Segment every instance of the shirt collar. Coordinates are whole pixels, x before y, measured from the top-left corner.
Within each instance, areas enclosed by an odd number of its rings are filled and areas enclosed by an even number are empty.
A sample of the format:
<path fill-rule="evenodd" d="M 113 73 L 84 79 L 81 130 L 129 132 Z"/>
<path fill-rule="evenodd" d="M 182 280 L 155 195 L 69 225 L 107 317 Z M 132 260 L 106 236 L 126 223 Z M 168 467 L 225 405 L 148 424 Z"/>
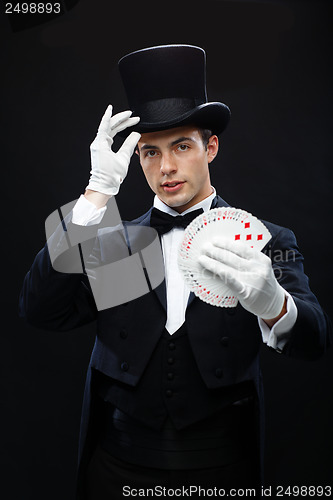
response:
<path fill-rule="evenodd" d="M 155 195 L 154 199 L 153 206 L 158 209 L 173 216 L 182 215 L 182 216 L 192 211 L 197 209 L 202 208 L 204 212 L 209 210 L 211 206 L 212 202 L 216 195 L 216 190 L 212 185 L 212 190 L 213 190 L 212 194 L 207 197 L 199 202 L 195 205 L 186 210 L 180 214 L 175 210 L 168 206 Z"/>

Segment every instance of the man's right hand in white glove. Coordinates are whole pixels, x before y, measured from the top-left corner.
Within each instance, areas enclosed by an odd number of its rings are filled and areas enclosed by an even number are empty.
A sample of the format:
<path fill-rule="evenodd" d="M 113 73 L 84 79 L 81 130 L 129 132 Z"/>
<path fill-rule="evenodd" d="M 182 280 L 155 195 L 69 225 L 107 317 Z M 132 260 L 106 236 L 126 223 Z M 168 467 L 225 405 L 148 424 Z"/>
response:
<path fill-rule="evenodd" d="M 91 174 L 86 194 L 92 191 L 104 194 L 107 198 L 118 193 L 120 185 L 126 177 L 131 157 L 141 135 L 137 132 L 133 132 L 128 136 L 116 154 L 111 149 L 115 135 L 126 128 L 136 125 L 140 119 L 139 117 L 131 117 L 132 111 L 125 111 L 112 116 L 112 106 L 109 105 L 100 123 L 96 137 L 90 147 L 91 153 Z"/>

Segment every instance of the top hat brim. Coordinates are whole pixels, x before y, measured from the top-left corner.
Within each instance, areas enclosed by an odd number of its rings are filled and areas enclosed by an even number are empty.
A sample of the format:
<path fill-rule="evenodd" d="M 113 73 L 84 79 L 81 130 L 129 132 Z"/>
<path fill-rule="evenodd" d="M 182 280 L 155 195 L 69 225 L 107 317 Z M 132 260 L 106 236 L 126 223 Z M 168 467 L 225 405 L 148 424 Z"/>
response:
<path fill-rule="evenodd" d="M 141 121 L 136 125 L 125 129 L 118 134 L 122 137 L 126 137 L 133 131 L 141 133 L 156 132 L 187 125 L 191 125 L 211 130 L 213 135 L 219 135 L 224 131 L 230 119 L 230 109 L 224 103 L 218 102 L 207 102 L 199 105 L 186 112 L 165 120 L 149 122 L 147 121 Z M 133 113 L 133 117 L 138 115 Z"/>

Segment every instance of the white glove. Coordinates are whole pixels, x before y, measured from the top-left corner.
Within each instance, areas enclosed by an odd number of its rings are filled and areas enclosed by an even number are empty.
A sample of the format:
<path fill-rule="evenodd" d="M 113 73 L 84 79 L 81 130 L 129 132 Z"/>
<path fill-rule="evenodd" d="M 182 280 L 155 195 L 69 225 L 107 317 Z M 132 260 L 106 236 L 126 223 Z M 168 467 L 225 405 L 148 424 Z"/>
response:
<path fill-rule="evenodd" d="M 215 275 L 216 279 L 221 279 L 234 294 L 245 309 L 263 319 L 272 319 L 276 317 L 281 313 L 285 299 L 285 291 L 279 284 L 275 278 L 270 258 L 261 252 L 250 247 L 240 242 L 232 242 L 228 240 L 220 238 L 215 238 L 212 243 L 205 244 L 198 262 L 206 269 Z"/>
<path fill-rule="evenodd" d="M 136 132 L 132 132 L 126 139 L 117 153 L 111 151 L 114 135 L 128 127 L 133 126 L 139 122 L 140 118 L 136 117 L 130 118 L 132 111 L 126 111 L 119 113 L 112 117 L 112 106 L 109 105 L 100 123 L 96 137 L 90 147 L 91 153 L 91 174 L 88 186 L 85 188 L 109 195 L 117 195 L 120 185 L 126 177 L 131 157 L 134 151 L 136 145 L 141 135 Z"/>

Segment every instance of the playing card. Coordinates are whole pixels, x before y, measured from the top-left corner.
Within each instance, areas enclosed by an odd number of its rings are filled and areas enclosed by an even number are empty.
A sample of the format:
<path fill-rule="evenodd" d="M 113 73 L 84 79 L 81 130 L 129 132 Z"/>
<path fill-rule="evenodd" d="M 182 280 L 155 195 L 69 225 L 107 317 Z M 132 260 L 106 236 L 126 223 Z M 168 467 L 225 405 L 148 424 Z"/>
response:
<path fill-rule="evenodd" d="M 199 264 L 198 259 L 201 254 L 203 245 L 220 236 L 235 243 L 242 242 L 260 251 L 271 238 L 269 231 L 261 221 L 251 214 L 243 210 L 231 207 L 223 207 L 207 211 L 196 218 L 186 229 L 179 249 L 178 260 L 179 267 L 190 289 L 202 300 L 210 304 L 221 307 L 236 307 L 237 299 L 223 282 Z"/>

